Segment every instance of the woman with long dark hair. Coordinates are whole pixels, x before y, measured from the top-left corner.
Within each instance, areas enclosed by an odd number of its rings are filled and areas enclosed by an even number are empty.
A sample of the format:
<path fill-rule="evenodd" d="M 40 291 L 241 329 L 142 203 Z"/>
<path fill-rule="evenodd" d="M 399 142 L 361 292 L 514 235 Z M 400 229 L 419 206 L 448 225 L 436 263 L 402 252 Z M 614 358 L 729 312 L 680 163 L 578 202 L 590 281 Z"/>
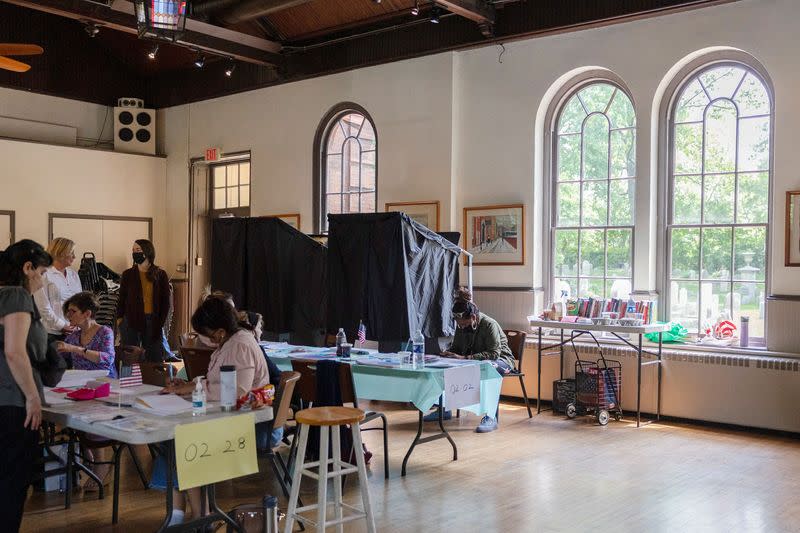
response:
<path fill-rule="evenodd" d="M 0 522 L 5 530 L 16 532 L 20 527 L 24 505 L 38 448 L 38 431 L 42 416 L 42 383 L 38 372 L 30 362 L 45 360 L 47 349 L 47 333 L 34 302 L 32 295 L 43 287 L 43 275 L 52 262 L 51 256 L 38 243 L 26 239 L 13 244 L 0 253 L 0 335 L 3 341 L 0 345 L 0 451 Z"/>
<path fill-rule="evenodd" d="M 145 356 L 148 361 L 161 362 L 167 357 L 163 331 L 170 308 L 170 296 L 169 277 L 166 272 L 154 263 L 156 254 L 154 246 L 149 240 L 139 239 L 134 242 L 132 249 L 133 266 L 122 273 L 117 315 L 123 345 L 139 346 L 145 349 Z"/>

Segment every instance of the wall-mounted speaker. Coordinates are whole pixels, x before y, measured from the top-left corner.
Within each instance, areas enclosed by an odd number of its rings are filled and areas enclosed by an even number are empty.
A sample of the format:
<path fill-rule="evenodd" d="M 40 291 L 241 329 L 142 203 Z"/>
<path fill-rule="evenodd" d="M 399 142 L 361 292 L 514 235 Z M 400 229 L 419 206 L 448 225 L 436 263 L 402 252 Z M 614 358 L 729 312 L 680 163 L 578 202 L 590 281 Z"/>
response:
<path fill-rule="evenodd" d="M 114 146 L 115 151 L 155 155 L 155 134 L 156 128 L 155 121 L 156 113 L 154 109 L 146 109 L 138 107 L 115 107 L 114 112 L 115 129 Z"/>
<path fill-rule="evenodd" d="M 144 108 L 144 100 L 137 98 L 127 97 L 123 97 L 118 99 L 118 107 Z"/>

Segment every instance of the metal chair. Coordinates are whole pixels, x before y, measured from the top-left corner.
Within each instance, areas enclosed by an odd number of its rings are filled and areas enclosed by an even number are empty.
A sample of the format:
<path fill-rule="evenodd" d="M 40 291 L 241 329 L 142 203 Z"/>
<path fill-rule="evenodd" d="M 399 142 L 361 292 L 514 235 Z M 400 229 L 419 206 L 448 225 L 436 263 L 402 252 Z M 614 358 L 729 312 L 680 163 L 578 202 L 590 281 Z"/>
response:
<path fill-rule="evenodd" d="M 526 408 L 531 419 L 532 413 L 524 381 L 524 374 L 522 367 L 526 337 L 526 333 L 518 330 L 504 330 L 508 340 L 509 347 L 513 356 L 517 362 L 517 369 L 501 376 L 504 378 L 518 378 L 520 383 Z"/>

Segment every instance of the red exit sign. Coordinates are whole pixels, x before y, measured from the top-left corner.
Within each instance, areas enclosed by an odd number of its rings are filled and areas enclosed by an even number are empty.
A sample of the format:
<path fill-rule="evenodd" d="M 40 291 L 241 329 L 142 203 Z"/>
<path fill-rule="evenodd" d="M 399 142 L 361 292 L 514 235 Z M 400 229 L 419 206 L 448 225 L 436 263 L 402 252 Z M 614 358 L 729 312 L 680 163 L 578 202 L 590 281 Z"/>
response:
<path fill-rule="evenodd" d="M 218 161 L 221 156 L 221 149 L 217 147 L 207 148 L 205 151 L 205 161 L 209 162 Z"/>

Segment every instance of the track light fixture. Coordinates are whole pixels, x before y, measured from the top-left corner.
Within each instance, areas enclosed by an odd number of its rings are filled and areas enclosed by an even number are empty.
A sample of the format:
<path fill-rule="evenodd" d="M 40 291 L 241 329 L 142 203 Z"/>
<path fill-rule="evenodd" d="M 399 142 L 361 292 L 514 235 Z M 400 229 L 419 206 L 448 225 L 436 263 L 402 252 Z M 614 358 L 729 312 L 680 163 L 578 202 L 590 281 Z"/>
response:
<path fill-rule="evenodd" d="M 155 44 L 153 48 L 149 51 L 147 55 L 150 60 L 155 60 L 159 49 L 159 44 Z"/>
<path fill-rule="evenodd" d="M 100 32 L 100 28 L 94 23 L 86 23 L 84 27 L 84 30 L 90 38 L 93 38 Z"/>
<path fill-rule="evenodd" d="M 236 64 L 232 59 L 225 71 L 225 75 L 228 77 L 231 77 L 236 68 Z"/>
<path fill-rule="evenodd" d="M 414 16 L 418 16 L 420 11 L 419 6 L 419 0 L 415 0 L 415 5 L 411 10 L 411 14 Z"/>
<path fill-rule="evenodd" d="M 194 63 L 194 64 L 197 68 L 202 69 L 204 66 L 206 60 L 205 56 L 201 54 L 198 51 L 198 55 Z"/>
<path fill-rule="evenodd" d="M 438 6 L 434 6 L 431 11 L 430 22 L 436 24 L 440 23 L 440 9 Z"/>

